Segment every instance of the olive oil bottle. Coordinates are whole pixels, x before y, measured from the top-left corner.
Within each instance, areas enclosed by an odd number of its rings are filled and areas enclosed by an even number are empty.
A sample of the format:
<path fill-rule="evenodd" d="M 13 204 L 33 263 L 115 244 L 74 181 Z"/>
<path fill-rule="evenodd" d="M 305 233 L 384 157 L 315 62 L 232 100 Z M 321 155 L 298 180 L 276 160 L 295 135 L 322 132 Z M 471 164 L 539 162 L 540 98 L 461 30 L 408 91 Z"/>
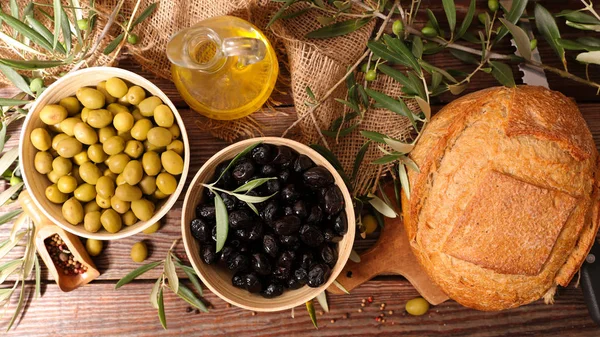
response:
<path fill-rule="evenodd" d="M 245 20 L 231 16 L 221 16 L 205 20 L 174 35 L 167 45 L 167 54 L 172 64 L 172 76 L 178 90 L 190 107 L 201 114 L 213 119 L 224 120 L 236 119 L 249 115 L 262 107 L 269 97 L 277 80 L 279 69 L 275 52 L 269 41 L 259 29 Z"/>

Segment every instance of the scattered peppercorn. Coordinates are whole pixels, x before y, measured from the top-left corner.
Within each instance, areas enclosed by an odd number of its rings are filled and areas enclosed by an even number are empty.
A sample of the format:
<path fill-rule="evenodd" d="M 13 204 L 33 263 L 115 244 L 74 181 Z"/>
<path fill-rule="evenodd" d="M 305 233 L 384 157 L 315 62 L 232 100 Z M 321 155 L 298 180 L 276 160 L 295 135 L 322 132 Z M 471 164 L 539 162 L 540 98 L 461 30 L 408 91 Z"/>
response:
<path fill-rule="evenodd" d="M 187 313 L 189 313 L 193 311 L 194 309 L 191 307 L 187 307 L 186 310 Z"/>
<path fill-rule="evenodd" d="M 227 303 L 226 306 L 227 308 L 231 308 L 231 304 Z"/>
<path fill-rule="evenodd" d="M 358 309 L 358 313 L 362 313 L 364 311 L 362 309 Z"/>
<path fill-rule="evenodd" d="M 335 323 L 335 319 L 331 319 L 330 323 L 331 321 L 331 323 Z"/>
<path fill-rule="evenodd" d="M 254 312 L 251 312 L 252 317 L 253 316 L 256 316 L 257 314 L 257 313 L 253 311 Z"/>
<path fill-rule="evenodd" d="M 392 309 L 391 311 L 390 309 L 388 312 L 388 315 L 392 315 L 393 313 Z"/>
<path fill-rule="evenodd" d="M 361 303 L 361 307 L 365 307 L 365 303 Z"/>
<path fill-rule="evenodd" d="M 322 311 L 318 311 L 318 315 L 321 316 L 325 313 Z"/>
<path fill-rule="evenodd" d="M 373 298 L 371 295 L 370 297 L 368 297 L 367 301 L 369 302 L 367 303 L 372 303 L 373 302 Z"/>
<path fill-rule="evenodd" d="M 349 316 L 348 312 L 347 314 L 346 312 L 342 317 L 344 318 L 342 319 L 347 319 Z"/>

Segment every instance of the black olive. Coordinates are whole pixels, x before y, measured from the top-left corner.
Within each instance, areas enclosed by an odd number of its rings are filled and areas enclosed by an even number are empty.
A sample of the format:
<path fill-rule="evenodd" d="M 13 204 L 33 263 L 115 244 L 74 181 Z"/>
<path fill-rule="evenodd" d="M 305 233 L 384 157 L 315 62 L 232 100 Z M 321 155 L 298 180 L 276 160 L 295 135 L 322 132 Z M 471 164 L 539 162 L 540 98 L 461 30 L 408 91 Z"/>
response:
<path fill-rule="evenodd" d="M 245 255 L 240 253 L 235 253 L 229 260 L 227 264 L 227 268 L 235 272 L 237 271 L 241 271 L 248 270 L 250 266 L 250 262 L 249 258 Z"/>
<path fill-rule="evenodd" d="M 331 266 L 333 266 L 336 264 L 338 256 L 336 250 L 334 249 L 329 246 L 326 245 L 322 247 L 321 252 L 321 257 L 324 262 Z"/>
<path fill-rule="evenodd" d="M 239 240 L 235 239 L 232 239 L 230 242 L 229 237 L 227 241 L 230 246 L 236 249 L 239 249 L 245 245 Z"/>
<path fill-rule="evenodd" d="M 212 240 L 215 242 L 217 241 L 217 230 L 216 226 L 213 226 L 212 230 L 211 235 Z"/>
<path fill-rule="evenodd" d="M 293 250 L 297 250 L 300 246 L 301 244 L 299 238 L 296 236 L 289 236 L 283 235 L 279 237 L 281 244 Z"/>
<path fill-rule="evenodd" d="M 341 191 L 338 187 L 334 185 L 327 189 L 324 196 L 324 208 L 325 212 L 331 215 L 337 214 L 343 209 L 344 205 L 344 200 L 343 195 Z"/>
<path fill-rule="evenodd" d="M 256 253 L 252 255 L 252 264 L 253 270 L 257 273 L 261 275 L 267 275 L 271 273 L 271 264 L 267 256 L 261 253 Z"/>
<path fill-rule="evenodd" d="M 329 266 L 325 264 L 321 263 L 317 264 L 311 268 L 308 274 L 307 283 L 309 286 L 315 288 L 320 286 L 326 282 L 331 274 L 331 270 Z"/>
<path fill-rule="evenodd" d="M 308 274 L 305 268 L 299 268 L 294 271 L 293 278 L 297 280 L 301 285 L 305 285 L 307 282 L 307 280 Z"/>
<path fill-rule="evenodd" d="M 201 204 L 196 207 L 196 216 L 204 219 L 211 220 L 215 220 L 215 205 Z"/>
<path fill-rule="evenodd" d="M 311 247 L 318 247 L 324 242 L 324 238 L 323 234 L 319 229 L 314 226 L 309 225 L 305 225 L 300 228 L 299 234 L 300 232 L 300 239 L 307 245 Z"/>
<path fill-rule="evenodd" d="M 215 194 L 212 190 L 208 188 L 204 188 L 203 191 L 203 193 L 206 199 L 204 200 L 213 200 L 215 196 Z"/>
<path fill-rule="evenodd" d="M 336 243 L 340 241 L 341 241 L 342 237 L 338 236 L 337 235 L 332 229 L 328 228 L 323 232 L 323 233 L 325 241 L 331 243 Z"/>
<path fill-rule="evenodd" d="M 232 175 L 234 179 L 241 182 L 249 180 L 253 176 L 255 171 L 255 167 L 253 163 L 249 160 L 245 158 L 240 158 L 234 165 L 232 172 Z"/>
<path fill-rule="evenodd" d="M 313 263 L 313 256 L 312 252 L 304 252 L 300 258 L 300 267 L 304 269 L 308 270 Z"/>
<path fill-rule="evenodd" d="M 299 173 L 301 173 L 313 167 L 315 163 L 307 156 L 302 154 L 298 156 L 294 162 L 294 166 L 293 168 L 294 172 Z"/>
<path fill-rule="evenodd" d="M 325 187 L 334 183 L 334 179 L 331 173 L 325 168 L 321 166 L 317 166 L 309 169 L 303 173 L 303 180 L 305 184 L 312 189 Z"/>
<path fill-rule="evenodd" d="M 240 273 L 236 273 L 232 278 L 232 285 L 239 288 L 246 289 L 246 284 L 244 275 Z"/>
<path fill-rule="evenodd" d="M 221 251 L 220 253 L 221 255 L 220 256 L 219 263 L 225 266 L 227 266 L 229 259 L 235 254 L 236 250 L 231 246 L 224 246 Z"/>
<path fill-rule="evenodd" d="M 275 177 L 277 173 L 275 166 L 271 165 L 264 165 L 263 167 L 262 165 L 260 172 L 262 176 L 267 177 Z"/>
<path fill-rule="evenodd" d="M 273 298 L 279 296 L 283 293 L 283 286 L 279 284 L 274 283 L 270 283 L 265 290 L 261 292 L 261 295 L 266 298 Z"/>
<path fill-rule="evenodd" d="M 217 260 L 218 256 L 218 255 L 215 251 L 215 246 L 213 245 L 207 244 L 205 244 L 200 247 L 201 252 L 201 257 L 205 264 L 211 264 L 213 263 Z"/>
<path fill-rule="evenodd" d="M 346 212 L 342 211 L 335 219 L 334 224 L 334 229 L 339 235 L 343 235 L 347 233 L 348 228 L 348 224 Z"/>
<path fill-rule="evenodd" d="M 231 173 L 231 169 L 225 171 L 231 161 L 232 160 L 228 160 L 223 162 L 222 162 L 218 165 L 217 166 L 215 170 L 215 175 L 212 181 L 216 181 L 219 177 L 220 176 L 221 177 L 216 185 L 216 186 L 220 187 L 224 187 L 228 188 L 233 186 L 235 183 L 234 179 L 232 177 Z"/>
<path fill-rule="evenodd" d="M 244 242 L 249 241 L 249 237 L 250 229 L 237 229 L 233 231 L 234 238 L 235 237 L 239 239 Z"/>
<path fill-rule="evenodd" d="M 226 207 L 229 212 L 233 211 L 236 207 L 237 203 L 237 199 L 233 196 L 230 195 L 226 193 L 220 193 L 222 200 Z"/>
<path fill-rule="evenodd" d="M 207 243 L 211 241 L 211 235 L 212 227 L 209 223 L 202 219 L 196 218 L 191 221 L 190 226 L 191 233 L 199 242 L 203 243 Z"/>
<path fill-rule="evenodd" d="M 306 204 L 303 200 L 300 200 L 293 204 L 293 214 L 299 217 L 302 221 L 304 218 L 305 220 L 308 215 Z"/>
<path fill-rule="evenodd" d="M 249 291 L 251 293 L 257 293 L 262 291 L 262 287 L 263 287 L 259 277 L 255 274 L 253 273 L 249 273 L 243 276 L 243 280 L 245 285 L 245 289 Z"/>
<path fill-rule="evenodd" d="M 279 249 L 277 241 L 273 235 L 268 234 L 263 236 L 263 249 L 269 256 L 273 257 L 273 258 L 277 256 Z"/>
<path fill-rule="evenodd" d="M 269 199 L 271 200 L 268 200 L 265 206 L 261 211 L 260 213 L 260 217 L 268 224 L 270 224 L 274 222 L 279 215 L 280 209 L 278 202 L 274 199 Z"/>
<path fill-rule="evenodd" d="M 294 233 L 299 230 L 301 224 L 301 220 L 297 217 L 293 215 L 290 215 L 279 218 L 274 224 L 274 229 L 277 234 L 282 235 L 289 235 Z"/>
<path fill-rule="evenodd" d="M 285 206 L 284 209 L 284 215 L 288 216 L 289 215 L 294 215 L 293 208 L 290 206 Z"/>
<path fill-rule="evenodd" d="M 290 178 L 291 174 L 289 170 L 285 169 L 279 172 L 278 177 L 281 182 L 284 183 L 289 182 L 287 181 L 291 179 Z"/>
<path fill-rule="evenodd" d="M 234 229 L 238 229 L 247 228 L 253 225 L 254 221 L 252 215 L 248 211 L 244 210 L 234 211 L 229 213 L 228 220 L 229 218 L 229 224 L 230 228 Z"/>
<path fill-rule="evenodd" d="M 284 167 L 290 166 L 294 157 L 294 153 L 292 149 L 286 146 L 278 146 L 277 149 L 275 157 L 273 160 L 273 163 L 281 166 Z"/>
<path fill-rule="evenodd" d="M 279 280 L 285 280 L 289 279 L 290 273 L 291 273 L 290 268 L 282 266 L 276 266 L 272 273 L 272 277 Z"/>
<path fill-rule="evenodd" d="M 300 199 L 301 196 L 299 192 L 294 184 L 287 184 L 281 191 L 280 195 L 282 200 L 287 203 L 291 204 L 295 202 Z"/>
<path fill-rule="evenodd" d="M 275 179 L 276 180 L 271 180 L 267 181 L 266 185 L 266 189 L 269 195 L 279 192 L 281 188 L 281 184 L 279 180 Z"/>
<path fill-rule="evenodd" d="M 262 165 L 269 164 L 272 160 L 274 156 L 274 152 L 275 152 L 272 145 L 266 144 L 261 144 L 252 149 L 251 153 L 251 157 L 254 161 L 256 163 Z"/>
<path fill-rule="evenodd" d="M 279 257 L 277 261 L 277 265 L 278 267 L 282 267 L 291 268 L 296 256 L 295 252 L 289 251 L 284 251 Z"/>
<path fill-rule="evenodd" d="M 294 277 L 290 277 L 286 282 L 286 287 L 289 289 L 293 290 L 298 289 L 303 286 L 303 285 L 298 282 Z"/>
<path fill-rule="evenodd" d="M 307 220 L 306 219 L 306 223 L 315 225 L 319 225 L 321 223 L 323 216 L 322 208 L 318 205 L 315 205 L 311 207 L 310 213 Z"/>
<path fill-rule="evenodd" d="M 256 222 L 254 226 L 252 228 L 248 233 L 248 240 L 253 241 L 260 239 L 263 235 L 263 230 L 264 230 L 263 226 L 261 222 Z"/>

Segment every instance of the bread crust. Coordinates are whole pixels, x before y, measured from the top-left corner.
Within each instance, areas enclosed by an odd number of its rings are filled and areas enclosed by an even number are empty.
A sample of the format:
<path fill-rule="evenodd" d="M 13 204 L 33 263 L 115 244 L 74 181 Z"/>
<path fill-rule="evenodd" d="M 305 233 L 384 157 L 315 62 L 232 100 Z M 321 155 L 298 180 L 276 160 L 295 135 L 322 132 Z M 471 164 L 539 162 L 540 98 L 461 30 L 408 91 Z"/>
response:
<path fill-rule="evenodd" d="M 420 173 L 410 172 L 411 199 L 402 194 L 404 223 L 411 247 L 421 265 L 448 296 L 465 306 L 488 311 L 515 307 L 537 300 L 557 285 L 566 286 L 580 267 L 596 236 L 599 220 L 598 154 L 590 132 L 576 105 L 563 95 L 541 87 L 520 86 L 516 88 L 495 87 L 469 94 L 447 105 L 433 118 L 410 156 L 420 168 Z"/>

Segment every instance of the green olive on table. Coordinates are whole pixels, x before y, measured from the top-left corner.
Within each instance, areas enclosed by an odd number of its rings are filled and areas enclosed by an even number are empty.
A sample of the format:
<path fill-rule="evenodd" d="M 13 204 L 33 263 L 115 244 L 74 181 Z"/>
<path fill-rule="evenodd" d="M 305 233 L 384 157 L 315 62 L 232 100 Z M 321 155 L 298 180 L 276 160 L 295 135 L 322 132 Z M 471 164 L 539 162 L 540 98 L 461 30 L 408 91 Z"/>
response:
<path fill-rule="evenodd" d="M 69 136 L 74 136 L 74 131 L 75 125 L 76 125 L 81 122 L 81 118 L 70 117 L 65 119 L 59 124 L 60 126 L 61 131 Z"/>
<path fill-rule="evenodd" d="M 161 223 L 160 225 L 160 221 L 157 221 L 149 227 L 143 230 L 143 233 L 146 234 L 152 234 L 156 232 L 160 229 Z"/>
<path fill-rule="evenodd" d="M 92 88 L 84 87 L 76 90 L 76 96 L 83 106 L 92 109 L 98 109 L 102 108 L 105 104 L 106 98 L 104 94 L 100 91 Z"/>
<path fill-rule="evenodd" d="M 74 225 L 77 225 L 83 221 L 84 215 L 83 208 L 80 202 L 75 198 L 71 198 L 64 202 L 62 209 L 62 214 L 65 219 L 70 223 Z"/>
<path fill-rule="evenodd" d="M 125 132 L 130 130 L 133 126 L 135 121 L 134 122 L 134 118 L 132 114 L 128 112 L 119 112 L 119 113 L 115 115 L 113 121 L 113 125 L 117 131 L 121 132 Z"/>
<path fill-rule="evenodd" d="M 181 136 L 181 132 L 178 125 L 177 124 L 173 124 L 172 126 L 167 129 L 171 132 L 172 136 L 172 138 L 173 140 L 178 138 Z"/>
<path fill-rule="evenodd" d="M 99 207 L 103 209 L 107 209 L 111 208 L 111 205 L 110 198 L 105 198 L 97 194 L 95 200 Z"/>
<path fill-rule="evenodd" d="M 37 128 L 32 131 L 30 136 L 30 140 L 33 146 L 40 151 L 46 151 L 50 149 L 52 145 L 52 141 L 50 135 L 46 129 L 42 128 Z"/>
<path fill-rule="evenodd" d="M 121 229 L 122 225 L 121 217 L 119 215 L 114 209 L 107 209 L 102 213 L 101 218 L 101 223 L 105 230 L 111 233 L 117 233 Z"/>
<path fill-rule="evenodd" d="M 56 135 L 52 138 L 52 142 L 51 145 L 52 149 L 57 150 L 59 142 L 63 140 L 69 138 L 69 136 L 63 133 L 61 133 Z"/>
<path fill-rule="evenodd" d="M 89 201 L 91 202 L 87 202 L 84 206 L 84 213 L 86 214 L 92 212 L 99 212 L 101 209 L 98 204 L 94 201 Z"/>
<path fill-rule="evenodd" d="M 90 256 L 97 256 L 102 252 L 103 248 L 103 240 L 87 239 L 86 244 L 86 249 L 87 251 Z"/>
<path fill-rule="evenodd" d="M 89 162 L 89 158 L 86 150 L 81 150 L 83 151 L 75 155 L 72 159 L 73 163 L 77 165 L 81 165 L 84 163 Z"/>
<path fill-rule="evenodd" d="M 155 192 L 157 188 L 156 183 L 156 178 L 152 176 L 147 175 L 146 174 L 138 184 L 144 195 L 151 195 Z"/>
<path fill-rule="evenodd" d="M 94 212 L 89 212 L 85 213 L 84 220 L 84 229 L 89 232 L 94 233 L 98 231 L 102 228 L 102 225 L 100 221 L 101 215 L 102 214 L 98 211 L 92 211 Z"/>
<path fill-rule="evenodd" d="M 416 316 L 420 316 L 426 314 L 429 309 L 429 304 L 424 298 L 420 297 L 409 300 L 408 303 L 407 301 L 405 308 L 407 312 L 411 315 Z"/>
<path fill-rule="evenodd" d="M 173 140 L 166 148 L 167 150 L 171 150 L 178 154 L 178 155 L 182 156 L 184 152 L 184 146 L 182 141 L 178 140 Z"/>
<path fill-rule="evenodd" d="M 135 243 L 132 247 L 131 252 L 130 254 L 133 261 L 138 263 L 142 262 L 147 258 L 148 252 L 146 244 L 142 241 Z"/>
<path fill-rule="evenodd" d="M 58 181 L 61 176 L 62 178 L 62 175 L 60 175 L 57 173 L 53 171 L 50 171 L 47 175 L 48 179 L 53 183 L 56 184 Z"/>

